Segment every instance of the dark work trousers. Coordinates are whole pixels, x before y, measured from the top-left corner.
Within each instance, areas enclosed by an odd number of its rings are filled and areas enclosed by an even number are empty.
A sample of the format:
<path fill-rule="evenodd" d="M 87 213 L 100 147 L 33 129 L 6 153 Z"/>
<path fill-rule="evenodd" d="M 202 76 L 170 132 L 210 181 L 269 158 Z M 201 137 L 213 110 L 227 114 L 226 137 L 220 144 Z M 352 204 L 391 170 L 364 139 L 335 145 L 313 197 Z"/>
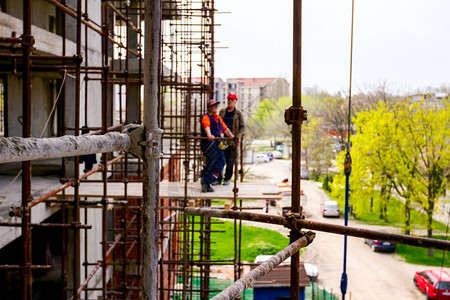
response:
<path fill-rule="evenodd" d="M 236 149 L 232 145 L 230 146 L 224 150 L 225 158 L 226 163 L 225 174 L 223 178 L 224 181 L 228 181 L 232 178 L 236 156 Z M 222 173 L 218 179 L 219 182 L 223 181 L 222 180 Z"/>
<path fill-rule="evenodd" d="M 202 173 L 202 178 L 204 182 L 208 185 L 217 180 L 222 172 L 225 162 L 224 151 L 219 149 L 218 146 L 219 142 L 215 141 L 211 141 L 202 149 L 203 153 L 206 158 L 206 163 L 204 166 Z"/>

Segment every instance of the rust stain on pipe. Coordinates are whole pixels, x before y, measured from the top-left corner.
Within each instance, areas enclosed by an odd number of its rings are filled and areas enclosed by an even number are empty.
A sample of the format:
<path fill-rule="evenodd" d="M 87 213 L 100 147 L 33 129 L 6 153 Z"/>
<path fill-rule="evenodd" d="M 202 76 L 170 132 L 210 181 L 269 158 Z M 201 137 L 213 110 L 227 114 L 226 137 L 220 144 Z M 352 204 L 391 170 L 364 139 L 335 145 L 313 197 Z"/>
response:
<path fill-rule="evenodd" d="M 219 300 L 234 299 L 240 295 L 246 289 L 253 285 L 258 279 L 264 276 L 275 268 L 282 263 L 282 262 L 296 253 L 302 248 L 310 244 L 315 237 L 315 233 L 311 232 L 307 232 L 304 236 L 294 242 L 273 256 L 268 260 L 260 265 L 228 287 L 220 293 L 211 300 Z"/>

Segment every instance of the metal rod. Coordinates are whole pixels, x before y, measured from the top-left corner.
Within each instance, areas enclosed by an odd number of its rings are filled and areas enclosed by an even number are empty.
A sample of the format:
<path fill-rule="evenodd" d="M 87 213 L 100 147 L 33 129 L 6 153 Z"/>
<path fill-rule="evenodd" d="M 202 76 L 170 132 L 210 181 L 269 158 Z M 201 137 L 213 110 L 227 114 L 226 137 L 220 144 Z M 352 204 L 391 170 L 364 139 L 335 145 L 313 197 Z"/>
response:
<path fill-rule="evenodd" d="M 300 108 L 302 103 L 301 94 L 301 63 L 302 15 L 302 0 L 293 0 L 293 103 L 292 108 Z M 300 200 L 301 198 L 301 180 L 300 176 L 301 164 L 301 122 L 294 122 L 292 125 L 292 183 L 291 206 L 291 213 L 298 214 L 302 212 Z M 299 300 L 299 253 L 295 253 L 291 259 L 290 292 L 290 300 Z M 299 237 L 297 232 L 292 230 L 290 234 L 290 242 L 293 243 Z"/>
<path fill-rule="evenodd" d="M 0 153 L 0 163 L 18 162 L 28 160 L 36 160 L 74 156 L 84 155 L 96 153 L 104 153 L 116 151 L 127 151 L 131 144 L 131 140 L 128 134 L 120 133 L 110 133 L 103 135 L 75 136 L 67 136 L 52 138 L 20 138 L 16 137 L 6 138 L 0 138 L 0 147 L 2 150 Z"/>
<path fill-rule="evenodd" d="M 161 131 L 158 127 L 159 80 L 160 42 L 162 13 L 161 10 L 161 0 L 145 0 L 145 41 L 144 94 L 144 121 L 145 135 L 147 142 L 151 142 L 145 149 L 143 161 L 144 165 L 143 180 L 143 263 L 142 290 L 142 298 L 145 300 L 152 300 L 158 298 L 158 283 L 157 279 L 158 261 L 158 241 L 159 237 L 158 222 L 159 190 L 159 161 L 161 137 Z"/>
<path fill-rule="evenodd" d="M 22 166 L 22 208 L 24 217 L 22 219 L 22 263 L 23 269 L 21 270 L 22 292 L 22 300 L 32 300 L 32 275 L 30 266 L 31 262 L 31 232 L 29 228 L 29 224 L 31 219 L 31 210 L 27 210 L 27 206 L 31 196 L 31 163 L 29 157 L 27 161 L 23 161 Z M 30 62 L 30 56 L 34 42 L 31 33 L 31 0 L 23 0 L 23 34 L 21 38 L 23 49 L 23 104 L 22 111 L 23 121 L 22 134 L 25 139 L 31 136 L 31 85 Z M 6 152 L 1 145 L 2 153 Z"/>
<path fill-rule="evenodd" d="M 263 263 L 245 275 L 240 279 L 228 287 L 216 296 L 211 299 L 216 300 L 220 300 L 235 299 L 249 287 L 253 285 L 258 279 L 264 276 L 275 268 L 279 265 L 285 260 L 289 257 L 291 257 L 295 254 L 302 248 L 306 247 L 308 245 L 313 241 L 315 237 L 315 233 L 311 232 L 307 232 L 304 236 L 298 239 Z M 298 283 L 295 289 L 299 289 Z"/>
<path fill-rule="evenodd" d="M 244 220 L 282 225 L 291 228 L 298 229 L 300 228 L 351 236 L 362 238 L 376 239 L 425 248 L 450 251 L 450 241 L 441 240 L 419 237 L 400 234 L 386 233 L 386 232 L 370 230 L 348 226 L 337 225 L 313 221 L 292 218 L 288 218 L 280 216 L 261 214 L 249 212 L 229 211 L 217 210 L 205 208 L 185 208 L 185 214 L 190 215 L 205 216 L 219 218 L 240 219 Z"/>
<path fill-rule="evenodd" d="M 80 121 L 81 81 L 81 38 L 81 20 L 82 11 L 81 7 L 82 5 L 81 0 L 77 0 L 76 23 L 76 56 L 78 59 L 76 60 L 75 79 L 75 120 L 75 137 L 79 136 Z M 79 287 L 81 270 L 80 257 L 80 232 L 76 226 L 73 231 L 73 252 L 72 250 L 73 258 L 73 289 L 74 291 Z M 74 205 L 72 211 L 72 224 L 80 224 L 80 205 L 79 184 L 76 179 L 74 182 Z M 79 156 L 75 156 L 74 169 L 74 178 L 79 178 L 80 176 Z M 74 293 L 74 300 L 78 300 L 78 294 Z"/>

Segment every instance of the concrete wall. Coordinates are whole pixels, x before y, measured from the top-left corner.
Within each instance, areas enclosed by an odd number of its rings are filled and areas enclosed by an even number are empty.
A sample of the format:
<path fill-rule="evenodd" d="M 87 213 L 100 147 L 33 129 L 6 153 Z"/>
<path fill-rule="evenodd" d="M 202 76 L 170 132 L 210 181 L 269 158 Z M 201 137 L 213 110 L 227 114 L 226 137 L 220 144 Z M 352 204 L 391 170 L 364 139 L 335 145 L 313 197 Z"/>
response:
<path fill-rule="evenodd" d="M 55 90 L 52 91 L 51 83 L 53 79 L 63 79 L 60 72 L 44 74 L 40 73 L 32 73 L 32 136 L 39 136 L 51 109 L 55 94 Z M 62 37 L 45 30 L 49 28 L 48 21 L 49 17 L 56 14 L 55 8 L 46 1 L 37 0 L 32 2 L 32 9 L 33 23 L 37 25 L 32 27 L 32 33 L 36 41 L 35 45 L 36 53 L 62 55 Z M 81 86 L 80 109 L 80 124 L 97 127 L 101 125 L 101 119 L 99 115 L 101 111 L 101 84 L 98 80 L 86 82 L 82 80 Z M 21 73 L 16 76 L 8 76 L 7 82 L 8 122 L 9 136 L 21 136 L 21 126 L 17 119 L 22 113 L 22 86 Z M 12 32 L 16 32 L 16 36 L 20 36 L 22 32 L 22 1 L 7 1 L 7 13 L 0 13 L 0 36 L 11 36 Z M 84 46 L 84 30 L 82 30 L 82 56 L 91 65 L 102 66 L 101 53 L 101 37 L 92 30 L 88 30 L 88 52 Z M 66 77 L 65 87 L 66 91 L 66 118 L 68 127 L 74 127 L 75 121 L 75 80 L 72 73 Z M 89 17 L 99 23 L 101 22 L 101 0 L 90 0 L 89 5 Z M 71 17 L 67 17 L 66 31 L 68 35 L 76 33 L 76 27 Z M 66 41 L 66 56 L 73 56 L 76 52 L 76 44 L 70 41 Z M 87 123 L 85 119 L 85 99 L 86 83 L 88 92 L 87 107 Z M 49 128 L 44 136 L 49 136 L 51 133 Z M 99 75 L 92 75 L 91 77 L 99 77 Z"/>
<path fill-rule="evenodd" d="M 39 137 L 44 127 L 52 107 L 51 97 L 53 93 L 51 86 L 51 79 L 40 77 L 32 77 L 32 84 L 31 107 L 32 114 L 31 117 L 32 119 L 31 134 L 34 137 Z M 9 75 L 7 78 L 7 86 L 8 92 L 7 97 L 8 104 L 7 123 L 9 136 L 22 136 L 22 85 L 22 78 L 17 76 Z M 46 131 L 44 133 L 43 137 L 49 137 L 52 131 L 52 126 L 48 126 Z"/>
<path fill-rule="evenodd" d="M 56 8 L 51 4 L 45 0 L 33 0 L 31 2 L 32 20 L 32 24 L 45 30 L 50 30 L 50 17 L 56 22 Z M 23 19 L 23 1 L 11 0 L 6 0 L 6 13 L 14 17 L 19 19 Z"/>

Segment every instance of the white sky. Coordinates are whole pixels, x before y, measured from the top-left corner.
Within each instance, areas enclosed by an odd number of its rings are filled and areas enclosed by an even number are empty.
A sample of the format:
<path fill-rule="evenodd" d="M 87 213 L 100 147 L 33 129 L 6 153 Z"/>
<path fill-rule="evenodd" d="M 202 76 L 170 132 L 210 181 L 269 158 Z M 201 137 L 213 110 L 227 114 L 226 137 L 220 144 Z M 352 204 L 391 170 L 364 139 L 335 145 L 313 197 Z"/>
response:
<path fill-rule="evenodd" d="M 355 0 L 353 79 L 353 88 L 362 88 L 366 85 L 374 85 L 384 80 L 400 91 L 414 90 L 427 87 L 438 87 L 443 84 L 450 85 L 450 0 Z M 292 0 L 216 0 L 216 8 L 222 12 L 231 12 L 231 14 L 216 14 L 216 23 L 221 25 L 216 28 L 216 40 L 220 42 L 216 47 L 228 47 L 228 49 L 216 49 L 215 77 L 284 77 L 291 81 L 292 72 Z M 349 65 L 351 0 L 303 0 L 303 87 L 316 86 L 331 93 L 348 89 L 349 79 Z"/>

